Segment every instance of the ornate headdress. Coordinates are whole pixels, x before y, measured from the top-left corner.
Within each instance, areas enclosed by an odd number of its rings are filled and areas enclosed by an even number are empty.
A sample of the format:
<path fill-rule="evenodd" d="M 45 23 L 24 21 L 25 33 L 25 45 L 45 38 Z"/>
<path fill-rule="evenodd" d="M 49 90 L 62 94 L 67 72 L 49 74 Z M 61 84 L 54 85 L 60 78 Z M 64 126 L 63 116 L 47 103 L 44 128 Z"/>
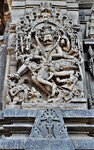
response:
<path fill-rule="evenodd" d="M 41 30 L 41 33 L 44 37 L 44 35 L 51 34 L 52 36 L 53 32 L 52 28 L 46 21 L 45 23 Z"/>

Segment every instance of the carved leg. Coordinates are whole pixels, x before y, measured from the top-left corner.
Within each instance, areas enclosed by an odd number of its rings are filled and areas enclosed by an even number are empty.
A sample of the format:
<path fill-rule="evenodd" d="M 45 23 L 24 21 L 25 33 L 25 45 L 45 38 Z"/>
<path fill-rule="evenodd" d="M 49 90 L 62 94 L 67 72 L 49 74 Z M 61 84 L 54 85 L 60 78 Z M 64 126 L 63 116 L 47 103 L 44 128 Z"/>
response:
<path fill-rule="evenodd" d="M 55 76 L 70 76 L 70 74 L 74 74 L 74 70 L 69 70 L 71 71 L 65 71 L 55 72 Z"/>
<path fill-rule="evenodd" d="M 38 77 L 37 76 L 37 80 L 41 83 L 45 85 L 50 86 L 52 88 L 52 92 L 51 96 L 54 96 L 56 91 L 57 86 L 56 85 L 53 81 L 52 83 L 48 81 L 43 79 L 44 78 Z"/>
<path fill-rule="evenodd" d="M 32 80 L 39 89 L 43 91 L 41 92 L 44 92 L 47 96 L 50 95 L 50 92 L 41 84 L 37 81 L 37 77 L 36 76 L 32 76 Z"/>
<path fill-rule="evenodd" d="M 51 96 L 53 97 L 55 95 L 57 87 L 57 86 L 53 81 L 52 91 L 52 95 Z"/>
<path fill-rule="evenodd" d="M 17 74 L 19 74 L 19 76 L 20 76 L 27 72 L 28 69 L 26 65 L 24 64 L 18 69 Z"/>
<path fill-rule="evenodd" d="M 37 82 L 38 81 L 41 83 L 49 86 L 52 87 L 54 85 L 52 83 L 46 80 L 45 80 L 42 78 L 38 76 L 37 78 Z"/>

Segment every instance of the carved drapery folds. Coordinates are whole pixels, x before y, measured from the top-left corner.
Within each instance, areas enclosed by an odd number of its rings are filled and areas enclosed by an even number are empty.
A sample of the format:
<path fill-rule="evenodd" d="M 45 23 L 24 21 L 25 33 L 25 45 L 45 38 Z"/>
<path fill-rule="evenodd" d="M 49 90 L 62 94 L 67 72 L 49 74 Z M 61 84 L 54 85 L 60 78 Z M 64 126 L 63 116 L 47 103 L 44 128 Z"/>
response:
<path fill-rule="evenodd" d="M 16 69 L 15 73 L 10 71 L 8 78 L 7 103 L 9 104 L 13 103 L 14 104 L 21 104 L 23 105 L 29 103 L 33 106 L 38 105 L 36 106 L 41 106 L 41 104 L 46 107 L 48 105 L 61 106 L 65 103 L 70 103 L 73 101 L 80 101 L 85 98 L 84 92 L 83 81 L 83 66 L 82 49 L 81 40 L 79 32 L 79 27 L 74 25 L 72 20 L 67 14 L 63 14 L 60 9 L 51 7 L 51 4 L 46 3 L 42 4 L 38 7 L 32 8 L 31 13 L 26 13 L 20 20 L 16 27 L 16 45 L 14 46 L 14 50 L 10 50 L 10 54 L 12 53 L 13 57 L 17 63 Z"/>

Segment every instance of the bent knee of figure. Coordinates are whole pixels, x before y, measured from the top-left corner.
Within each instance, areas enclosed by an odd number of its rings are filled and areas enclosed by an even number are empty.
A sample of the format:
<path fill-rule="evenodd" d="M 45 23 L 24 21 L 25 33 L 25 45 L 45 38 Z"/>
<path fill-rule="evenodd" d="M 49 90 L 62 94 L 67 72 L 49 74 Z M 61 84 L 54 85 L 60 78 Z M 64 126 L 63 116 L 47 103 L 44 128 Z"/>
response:
<path fill-rule="evenodd" d="M 32 80 L 37 80 L 36 76 L 32 75 Z"/>

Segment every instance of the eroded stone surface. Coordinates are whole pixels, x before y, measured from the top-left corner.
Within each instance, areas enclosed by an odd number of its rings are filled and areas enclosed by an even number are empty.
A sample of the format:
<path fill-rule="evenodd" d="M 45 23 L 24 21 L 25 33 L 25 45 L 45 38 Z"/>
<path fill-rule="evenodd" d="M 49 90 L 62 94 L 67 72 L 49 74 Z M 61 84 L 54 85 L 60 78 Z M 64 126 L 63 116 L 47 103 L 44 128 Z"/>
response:
<path fill-rule="evenodd" d="M 24 106 L 30 107 L 41 108 L 41 103 L 45 107 L 56 107 L 61 105 L 63 108 L 64 104 L 70 103 L 75 101 L 81 102 L 84 100 L 86 101 L 85 93 L 84 88 L 84 73 L 82 51 L 82 43 L 79 30 L 80 30 L 79 25 L 75 25 L 72 19 L 68 16 L 67 12 L 66 15 L 61 9 L 52 7 L 51 3 L 44 2 L 46 3 L 41 3 L 39 7 L 33 7 L 31 13 L 26 13 L 24 17 L 21 18 L 17 26 L 13 25 L 11 26 L 8 45 L 8 51 L 10 55 L 10 73 L 8 76 L 8 86 L 6 100 L 8 105 L 15 106 L 19 104 L 24 108 Z M 14 44 L 16 40 L 16 45 Z M 13 68 L 15 70 L 13 73 Z M 80 105 L 78 106 L 80 110 Z M 15 32 L 16 29 L 16 34 Z"/>
<path fill-rule="evenodd" d="M 38 150 L 42 149 L 40 150 L 50 150 L 54 149 L 56 150 L 56 149 L 60 150 L 63 149 L 70 150 L 74 150 L 74 146 L 68 135 L 67 130 L 64 124 L 63 117 L 62 119 L 61 111 L 58 109 L 46 109 L 38 115 L 37 116 L 35 122 L 31 131 L 30 137 L 28 139 L 26 143 L 25 149 L 29 150 L 31 149 Z"/>

